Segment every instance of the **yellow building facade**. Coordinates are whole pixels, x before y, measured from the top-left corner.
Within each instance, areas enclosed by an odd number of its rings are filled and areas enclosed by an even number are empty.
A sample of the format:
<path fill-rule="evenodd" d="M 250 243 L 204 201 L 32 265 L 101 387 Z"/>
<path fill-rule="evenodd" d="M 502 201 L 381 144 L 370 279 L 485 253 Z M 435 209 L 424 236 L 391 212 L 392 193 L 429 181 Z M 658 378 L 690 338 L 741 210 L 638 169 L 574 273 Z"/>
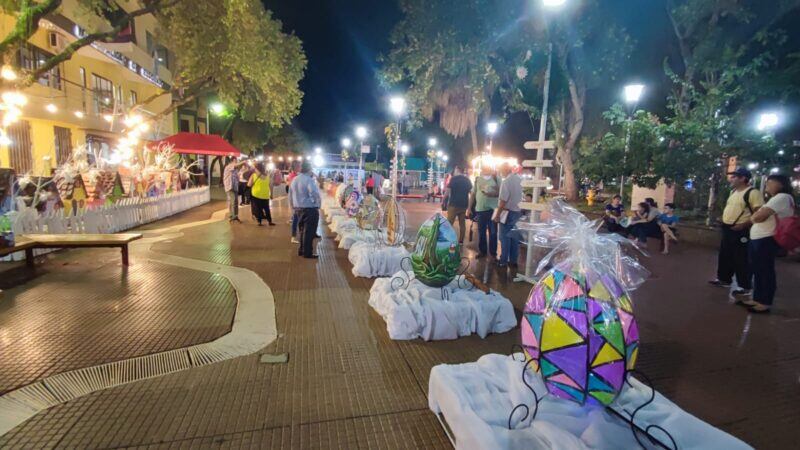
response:
<path fill-rule="evenodd" d="M 85 47 L 22 92 L 28 98 L 19 121 L 5 127 L 6 138 L 0 146 L 0 167 L 11 167 L 19 174 L 50 175 L 52 170 L 69 159 L 75 148 L 85 144 L 93 156 L 107 157 L 124 129 L 122 120 L 135 104 L 170 90 L 173 55 L 157 42 L 157 20 L 151 15 L 136 17 L 132 25 L 121 33 L 114 43 L 96 43 Z M 11 62 L 19 74 L 22 69 L 33 70 L 50 56 L 58 53 L 86 32 L 81 25 L 81 13 L 74 0 L 67 0 L 58 12 L 42 20 L 39 29 L 26 44 L 17 49 Z M 159 119 L 142 139 L 159 139 L 175 133 L 178 123 L 177 112 Z M 168 92 L 136 111 L 145 117 L 153 116 L 167 109 L 173 100 Z M 6 36 L 15 25 L 15 17 L 0 14 L 0 36 Z M 127 10 L 138 8 L 135 2 L 119 2 Z"/>

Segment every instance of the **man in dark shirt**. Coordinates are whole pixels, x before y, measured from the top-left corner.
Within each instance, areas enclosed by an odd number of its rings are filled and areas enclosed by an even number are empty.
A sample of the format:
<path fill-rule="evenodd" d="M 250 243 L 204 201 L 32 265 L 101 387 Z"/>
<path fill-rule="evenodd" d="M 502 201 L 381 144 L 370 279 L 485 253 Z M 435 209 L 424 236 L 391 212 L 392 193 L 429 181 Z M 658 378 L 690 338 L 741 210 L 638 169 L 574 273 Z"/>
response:
<path fill-rule="evenodd" d="M 463 175 L 460 167 L 455 167 L 446 192 L 446 198 L 448 199 L 447 218 L 455 227 L 455 221 L 458 217 L 459 225 L 459 243 L 463 244 L 466 228 L 466 215 L 469 204 L 469 194 L 472 189 L 472 183 L 468 177 Z"/>

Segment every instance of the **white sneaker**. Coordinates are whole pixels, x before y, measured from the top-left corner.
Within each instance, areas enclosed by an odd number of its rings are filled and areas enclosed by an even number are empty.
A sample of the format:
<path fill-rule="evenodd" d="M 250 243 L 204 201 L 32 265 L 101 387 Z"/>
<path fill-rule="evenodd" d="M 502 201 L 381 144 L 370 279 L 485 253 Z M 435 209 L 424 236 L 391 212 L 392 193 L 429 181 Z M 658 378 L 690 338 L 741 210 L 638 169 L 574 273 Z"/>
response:
<path fill-rule="evenodd" d="M 291 243 L 295 244 L 299 244 L 300 243 L 298 239 L 294 237 L 291 238 Z"/>

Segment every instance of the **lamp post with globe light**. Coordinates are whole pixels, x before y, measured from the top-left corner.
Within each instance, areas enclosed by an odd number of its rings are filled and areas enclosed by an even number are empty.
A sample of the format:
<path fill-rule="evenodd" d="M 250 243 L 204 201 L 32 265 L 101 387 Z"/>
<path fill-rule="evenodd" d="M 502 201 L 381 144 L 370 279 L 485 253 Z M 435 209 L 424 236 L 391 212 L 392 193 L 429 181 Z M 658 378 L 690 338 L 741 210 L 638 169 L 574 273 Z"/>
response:
<path fill-rule="evenodd" d="M 759 114 L 756 129 L 765 134 L 765 139 L 775 139 L 775 130 L 781 125 L 781 114 L 776 111 L 767 111 Z M 760 178 L 760 190 L 762 193 L 765 191 L 767 174 L 766 167 Z M 776 167 L 769 170 L 769 174 L 775 174 L 781 170 Z M 784 154 L 780 150 L 779 155 Z"/>
<path fill-rule="evenodd" d="M 627 155 L 630 151 L 631 131 L 632 123 L 636 108 L 644 92 L 645 86 L 641 84 L 631 84 L 624 87 L 624 99 L 629 108 L 626 124 L 626 137 L 623 161 L 623 169 L 624 171 L 627 163 Z M 619 194 L 622 198 L 623 204 L 625 200 L 624 189 L 625 191 L 625 177 L 623 173 L 620 177 L 620 190 Z"/>
<path fill-rule="evenodd" d="M 367 128 L 363 126 L 357 126 L 355 130 L 355 135 L 359 140 L 360 143 L 358 152 L 359 154 L 359 161 L 358 184 L 361 188 L 363 181 L 362 173 L 363 167 L 363 153 L 364 141 L 368 134 Z"/>
<path fill-rule="evenodd" d="M 346 137 L 340 141 L 342 147 L 341 158 L 344 164 L 344 180 L 346 183 L 347 179 L 348 161 L 350 157 L 350 148 L 352 145 L 352 140 Z"/>
<path fill-rule="evenodd" d="M 492 121 L 487 124 L 487 133 L 489 137 L 489 144 L 487 148 L 489 155 L 492 155 L 493 151 L 493 142 L 494 136 L 498 130 L 499 126 L 497 122 Z"/>
<path fill-rule="evenodd" d="M 391 180 L 392 188 L 392 197 L 396 200 L 397 196 L 398 168 L 398 156 L 401 144 L 401 134 L 402 118 L 406 111 L 406 101 L 403 97 L 395 96 L 390 99 L 390 109 L 397 121 L 396 124 L 396 140 L 394 148 L 394 155 L 393 159 Z"/>

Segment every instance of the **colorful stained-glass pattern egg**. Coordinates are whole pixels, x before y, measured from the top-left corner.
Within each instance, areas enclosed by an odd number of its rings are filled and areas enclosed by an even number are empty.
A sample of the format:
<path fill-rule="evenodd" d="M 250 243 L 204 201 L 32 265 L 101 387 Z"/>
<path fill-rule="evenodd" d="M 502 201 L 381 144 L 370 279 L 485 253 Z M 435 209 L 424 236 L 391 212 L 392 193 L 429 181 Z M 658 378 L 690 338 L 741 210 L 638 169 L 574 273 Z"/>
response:
<path fill-rule="evenodd" d="M 346 208 L 346 203 L 349 198 L 351 194 L 355 189 L 353 186 L 345 183 L 341 183 L 337 189 L 336 199 L 339 204 L 342 208 Z"/>
<path fill-rule="evenodd" d="M 441 287 L 450 283 L 456 276 L 461 263 L 460 250 L 455 230 L 450 223 L 441 214 L 437 213 L 422 225 L 418 233 L 414 249 L 411 258 L 412 267 L 416 278 L 426 285 L 433 287 Z"/>
<path fill-rule="evenodd" d="M 356 220 L 359 227 L 364 230 L 377 230 L 380 226 L 382 213 L 380 203 L 373 195 L 367 194 L 361 203 L 356 216 Z"/>
<path fill-rule="evenodd" d="M 639 332 L 631 301 L 621 283 L 611 274 L 554 269 L 547 273 L 534 287 L 526 304 L 520 326 L 524 351 L 528 360 L 535 360 L 534 366 L 541 375 L 549 392 L 555 396 L 582 404 L 605 405 L 612 403 L 622 389 L 626 373 L 635 368 L 639 345 Z"/>
<path fill-rule="evenodd" d="M 351 190 L 346 200 L 344 208 L 346 213 L 348 217 L 355 218 L 359 211 L 363 198 L 361 194 L 358 190 Z"/>

